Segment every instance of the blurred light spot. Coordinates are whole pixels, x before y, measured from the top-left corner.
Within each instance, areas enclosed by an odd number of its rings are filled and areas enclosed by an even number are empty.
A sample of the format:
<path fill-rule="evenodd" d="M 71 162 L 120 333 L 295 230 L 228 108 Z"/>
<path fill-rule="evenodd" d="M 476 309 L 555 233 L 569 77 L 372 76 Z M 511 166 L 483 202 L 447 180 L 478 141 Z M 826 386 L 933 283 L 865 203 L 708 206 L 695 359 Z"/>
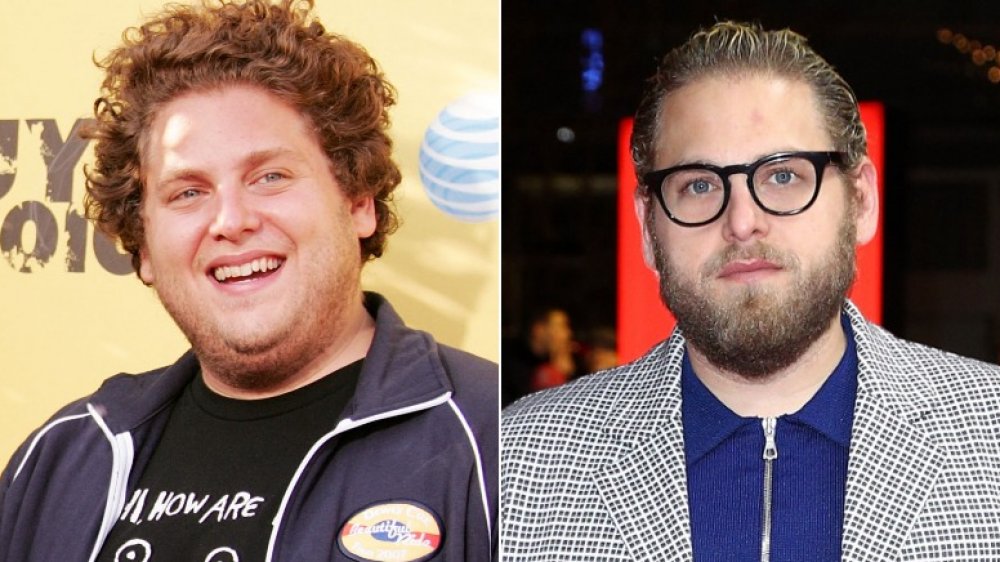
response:
<path fill-rule="evenodd" d="M 969 53 L 969 42 L 967 38 L 961 34 L 957 34 L 954 39 L 954 45 L 960 52 L 965 53 Z"/>
<path fill-rule="evenodd" d="M 603 82 L 604 61 L 603 50 L 603 33 L 595 28 L 585 28 L 581 33 L 581 41 L 585 54 L 581 60 L 582 66 L 581 76 L 582 88 L 585 92 L 593 92 L 598 90 Z"/>

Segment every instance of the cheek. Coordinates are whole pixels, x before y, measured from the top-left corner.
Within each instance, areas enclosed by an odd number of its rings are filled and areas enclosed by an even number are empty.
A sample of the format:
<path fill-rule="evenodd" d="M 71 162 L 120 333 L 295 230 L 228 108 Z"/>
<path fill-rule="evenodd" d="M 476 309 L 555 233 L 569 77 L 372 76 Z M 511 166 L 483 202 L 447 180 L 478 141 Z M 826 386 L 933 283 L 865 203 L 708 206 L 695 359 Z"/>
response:
<path fill-rule="evenodd" d="M 330 208 L 324 200 L 314 200 L 309 204 L 289 206 L 282 209 L 280 216 L 272 213 L 269 222 L 276 230 L 279 236 L 297 247 L 299 252 L 314 252 L 322 254 L 331 252 L 341 253 L 345 244 L 345 240 L 354 236 L 354 228 L 349 214 L 345 208 Z"/>
<path fill-rule="evenodd" d="M 680 251 L 675 255 L 671 257 L 672 265 L 677 274 L 681 275 L 690 280 L 694 281 L 701 280 L 704 275 L 702 273 L 713 254 L 706 250 L 685 249 Z"/>
<path fill-rule="evenodd" d="M 206 229 L 201 226 L 199 222 L 191 217 L 174 217 L 168 220 L 164 217 L 154 217 L 145 223 L 145 245 L 141 254 L 142 258 L 142 268 L 148 268 L 154 275 L 158 270 L 161 276 L 165 274 L 165 269 L 171 268 L 190 263 L 198 252 Z"/>
<path fill-rule="evenodd" d="M 665 232 L 661 230 L 661 245 L 663 249 L 663 256 L 668 262 L 676 273 L 691 278 L 700 277 L 700 270 L 711 258 L 714 254 L 721 250 L 724 244 L 720 233 L 710 231 L 704 227 L 694 229 L 678 230 L 685 227 L 675 227 Z"/>

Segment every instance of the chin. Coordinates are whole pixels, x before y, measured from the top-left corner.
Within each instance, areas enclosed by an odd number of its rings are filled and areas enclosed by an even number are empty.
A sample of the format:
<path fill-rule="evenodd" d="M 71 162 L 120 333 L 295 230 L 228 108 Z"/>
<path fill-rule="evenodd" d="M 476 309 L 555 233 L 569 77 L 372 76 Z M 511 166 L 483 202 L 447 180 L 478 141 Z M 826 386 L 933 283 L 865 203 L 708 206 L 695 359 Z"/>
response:
<path fill-rule="evenodd" d="M 217 379 L 229 386 L 246 390 L 264 391 L 279 386 L 298 372 L 310 359 L 313 355 L 307 351 L 292 348 L 283 344 L 281 340 L 266 341 L 258 339 L 227 342 L 221 346 L 218 341 L 207 345 L 195 345 L 194 350 L 203 366 L 203 372 L 207 370 Z"/>
<path fill-rule="evenodd" d="M 224 337 L 224 346 L 230 350 L 237 356 L 250 356 L 265 355 L 272 351 L 279 346 L 282 339 L 273 334 L 245 334 L 240 337 Z"/>

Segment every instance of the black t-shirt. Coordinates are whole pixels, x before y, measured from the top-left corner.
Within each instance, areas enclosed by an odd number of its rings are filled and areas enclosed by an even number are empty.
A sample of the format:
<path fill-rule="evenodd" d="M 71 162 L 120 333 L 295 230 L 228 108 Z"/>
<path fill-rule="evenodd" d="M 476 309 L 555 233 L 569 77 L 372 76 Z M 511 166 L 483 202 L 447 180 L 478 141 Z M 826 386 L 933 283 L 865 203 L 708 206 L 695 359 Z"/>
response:
<path fill-rule="evenodd" d="M 98 557 L 99 562 L 230 562 L 264 560 L 274 518 L 290 480 L 311 446 L 321 437 L 332 430 L 355 389 L 362 364 L 360 360 L 305 387 L 281 396 L 259 400 L 237 400 L 217 395 L 206 387 L 200 375 L 193 379 L 174 406 L 159 444 Z"/>

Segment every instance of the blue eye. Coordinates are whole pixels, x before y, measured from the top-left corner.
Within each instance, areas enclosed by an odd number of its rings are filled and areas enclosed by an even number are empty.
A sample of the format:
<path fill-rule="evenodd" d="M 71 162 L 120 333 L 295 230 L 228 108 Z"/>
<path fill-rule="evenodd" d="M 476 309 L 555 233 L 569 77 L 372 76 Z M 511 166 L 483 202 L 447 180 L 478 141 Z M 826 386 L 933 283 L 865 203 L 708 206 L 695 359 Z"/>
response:
<path fill-rule="evenodd" d="M 278 172 L 269 172 L 264 174 L 259 181 L 262 183 L 272 183 L 280 180 L 285 178 L 285 176 Z"/>
<path fill-rule="evenodd" d="M 689 189 L 692 193 L 697 194 L 704 194 L 710 192 L 713 188 L 712 184 L 704 180 L 698 180 L 693 182 L 689 185 Z"/>
<path fill-rule="evenodd" d="M 782 184 L 786 184 L 791 183 L 795 178 L 795 173 L 786 170 L 777 172 L 773 176 L 773 178 L 776 183 Z"/>
<path fill-rule="evenodd" d="M 191 199 L 200 195 L 201 191 L 195 188 L 187 188 L 176 193 L 171 199 L 175 201 Z"/>

